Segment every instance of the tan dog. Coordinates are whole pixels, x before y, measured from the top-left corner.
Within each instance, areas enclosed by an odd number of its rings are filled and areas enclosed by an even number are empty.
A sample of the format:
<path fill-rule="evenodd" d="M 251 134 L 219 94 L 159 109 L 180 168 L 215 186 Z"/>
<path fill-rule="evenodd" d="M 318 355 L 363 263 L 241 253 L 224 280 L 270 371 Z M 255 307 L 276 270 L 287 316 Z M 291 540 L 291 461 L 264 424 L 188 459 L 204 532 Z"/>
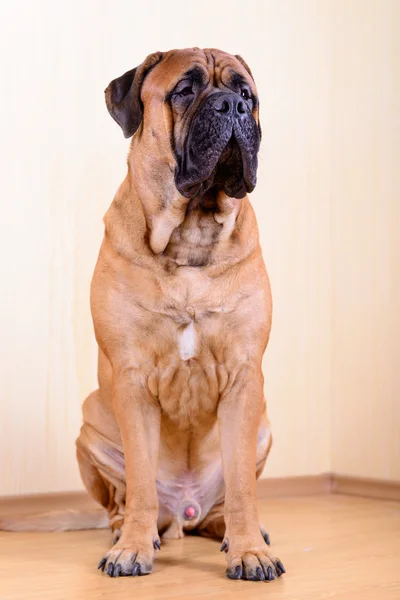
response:
<path fill-rule="evenodd" d="M 110 576 L 147 574 L 151 571 L 156 548 L 160 548 L 159 536 L 180 537 L 188 530 L 223 539 L 222 549 L 227 552 L 228 578 L 270 581 L 285 572 L 281 562 L 269 554 L 258 519 L 256 500 L 256 478 L 262 471 L 271 443 L 263 391 L 262 357 L 268 341 L 271 319 L 270 287 L 261 252 L 255 216 L 246 194 L 255 184 L 260 135 L 257 94 L 250 70 L 242 59 L 216 50 L 193 49 L 151 54 L 142 65 L 110 83 L 105 93 L 108 109 L 127 137 L 133 136 L 128 161 L 128 173 L 105 217 L 105 235 L 92 282 L 91 303 L 95 332 L 99 348 L 99 388 L 88 397 L 83 406 L 84 423 L 77 441 L 77 454 L 82 478 L 89 493 L 107 510 L 116 543 L 98 565 Z"/>

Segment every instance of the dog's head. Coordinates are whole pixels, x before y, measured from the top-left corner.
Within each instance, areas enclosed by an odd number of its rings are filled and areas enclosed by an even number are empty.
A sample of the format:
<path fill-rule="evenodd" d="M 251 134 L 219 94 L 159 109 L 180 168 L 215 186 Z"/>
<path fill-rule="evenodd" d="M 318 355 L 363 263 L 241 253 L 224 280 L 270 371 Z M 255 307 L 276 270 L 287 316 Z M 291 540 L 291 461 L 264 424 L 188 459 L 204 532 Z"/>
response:
<path fill-rule="evenodd" d="M 187 198 L 201 197 L 211 190 L 223 190 L 228 197 L 241 198 L 254 189 L 256 183 L 257 159 L 261 135 L 259 120 L 257 91 L 249 68 L 241 57 L 228 54 L 218 50 L 202 50 L 196 48 L 152 54 L 138 67 L 113 80 L 106 89 L 106 101 L 109 112 L 121 127 L 126 138 L 136 134 L 135 138 L 152 160 L 167 163 L 175 185 L 181 195 Z"/>

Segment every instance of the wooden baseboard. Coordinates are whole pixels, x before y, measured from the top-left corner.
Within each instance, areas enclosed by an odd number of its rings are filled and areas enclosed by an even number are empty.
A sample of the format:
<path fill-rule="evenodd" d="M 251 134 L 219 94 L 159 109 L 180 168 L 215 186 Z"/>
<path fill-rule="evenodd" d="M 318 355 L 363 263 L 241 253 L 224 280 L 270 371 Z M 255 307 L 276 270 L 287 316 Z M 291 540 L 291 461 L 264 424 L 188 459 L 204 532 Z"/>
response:
<path fill-rule="evenodd" d="M 292 496 L 301 496 L 321 494 L 338 494 L 358 496 L 375 499 L 400 501 L 400 482 L 395 482 L 376 479 L 362 478 L 329 473 L 313 476 L 304 476 L 262 479 L 258 481 L 258 495 L 260 499 L 275 497 Z"/>
<path fill-rule="evenodd" d="M 378 499 L 400 501 L 400 482 L 395 482 L 375 479 L 361 478 L 337 474 L 333 474 L 331 479 L 332 493 L 338 494 L 359 496 Z"/>
<path fill-rule="evenodd" d="M 257 483 L 258 489 L 258 498 L 263 499 L 274 497 L 293 496 L 315 495 L 332 493 L 332 477 L 329 473 L 312 476 L 298 476 L 278 478 L 271 478 L 259 479 Z"/>
<path fill-rule="evenodd" d="M 335 494 L 352 495 L 384 500 L 400 501 L 400 482 L 391 482 L 382 480 L 353 477 L 328 473 L 319 475 L 260 479 L 257 483 L 258 496 L 260 500 L 276 497 L 301 496 Z M 85 509 L 99 506 L 90 498 L 85 491 L 80 492 L 70 492 L 17 496 L 0 498 L 0 512 L 2 516 L 9 514 L 24 514 L 72 508 L 77 509 Z"/>
<path fill-rule="evenodd" d="M 82 509 L 98 508 L 99 506 L 95 501 L 90 498 L 86 491 L 79 491 L 77 492 L 68 492 L 36 494 L 16 496 L 0 497 L 0 510 L 1 516 L 5 516 L 13 514 L 24 515 L 45 512 L 52 510 L 60 510 L 73 509 L 77 510 Z"/>

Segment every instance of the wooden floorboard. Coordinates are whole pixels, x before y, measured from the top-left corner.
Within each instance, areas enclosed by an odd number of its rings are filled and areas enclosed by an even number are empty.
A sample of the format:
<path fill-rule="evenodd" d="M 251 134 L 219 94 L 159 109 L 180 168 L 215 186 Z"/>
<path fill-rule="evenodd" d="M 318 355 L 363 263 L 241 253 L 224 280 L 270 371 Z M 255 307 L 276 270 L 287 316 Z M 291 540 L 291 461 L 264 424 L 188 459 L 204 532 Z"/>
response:
<path fill-rule="evenodd" d="M 321 496 L 273 498 L 260 501 L 260 518 L 271 534 L 273 552 L 283 561 L 288 573 L 272 583 L 231 581 L 224 577 L 225 557 L 219 551 L 219 543 L 210 540 L 190 537 L 181 540 L 164 542 L 156 560 L 153 574 L 147 577 L 110 579 L 96 570 L 97 562 L 110 544 L 110 533 L 106 530 L 42 534 L 30 533 L 0 533 L 0 600 L 34 599 L 41 600 L 84 600 L 95 597 L 102 600 L 163 599 L 259 600 L 382 600 L 400 600 L 400 503 L 336 495 Z"/>

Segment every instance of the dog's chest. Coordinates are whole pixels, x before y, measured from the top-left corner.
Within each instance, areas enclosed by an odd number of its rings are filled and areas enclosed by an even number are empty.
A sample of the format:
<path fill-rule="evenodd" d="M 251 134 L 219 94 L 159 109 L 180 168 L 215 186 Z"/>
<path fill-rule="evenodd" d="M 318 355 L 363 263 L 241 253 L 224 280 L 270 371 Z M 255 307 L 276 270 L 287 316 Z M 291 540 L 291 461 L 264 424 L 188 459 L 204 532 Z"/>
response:
<path fill-rule="evenodd" d="M 159 336 L 157 368 L 153 391 L 157 396 L 164 412 L 182 428 L 193 426 L 216 411 L 220 394 L 226 385 L 229 365 L 229 353 L 225 346 L 226 337 L 222 332 L 224 321 L 226 305 L 223 299 L 213 295 L 212 282 L 205 282 L 196 269 L 182 269 L 179 281 L 166 298 L 167 315 L 164 319 L 163 336 Z"/>
<path fill-rule="evenodd" d="M 168 349 L 163 356 L 158 369 L 157 395 L 164 413 L 168 415 L 170 419 L 184 429 L 195 426 L 205 419 L 210 419 L 210 414 L 215 413 L 221 389 L 227 379 L 226 365 L 219 363 L 214 354 L 212 342 L 205 333 L 200 323 L 193 320 L 185 326 L 177 326 L 174 333 L 169 340 Z"/>
<path fill-rule="evenodd" d="M 177 341 L 178 349 L 181 360 L 186 361 L 195 358 L 198 352 L 198 337 L 195 325 L 193 321 L 191 321 L 190 324 L 186 325 L 182 330 L 178 332 L 178 339 Z"/>

